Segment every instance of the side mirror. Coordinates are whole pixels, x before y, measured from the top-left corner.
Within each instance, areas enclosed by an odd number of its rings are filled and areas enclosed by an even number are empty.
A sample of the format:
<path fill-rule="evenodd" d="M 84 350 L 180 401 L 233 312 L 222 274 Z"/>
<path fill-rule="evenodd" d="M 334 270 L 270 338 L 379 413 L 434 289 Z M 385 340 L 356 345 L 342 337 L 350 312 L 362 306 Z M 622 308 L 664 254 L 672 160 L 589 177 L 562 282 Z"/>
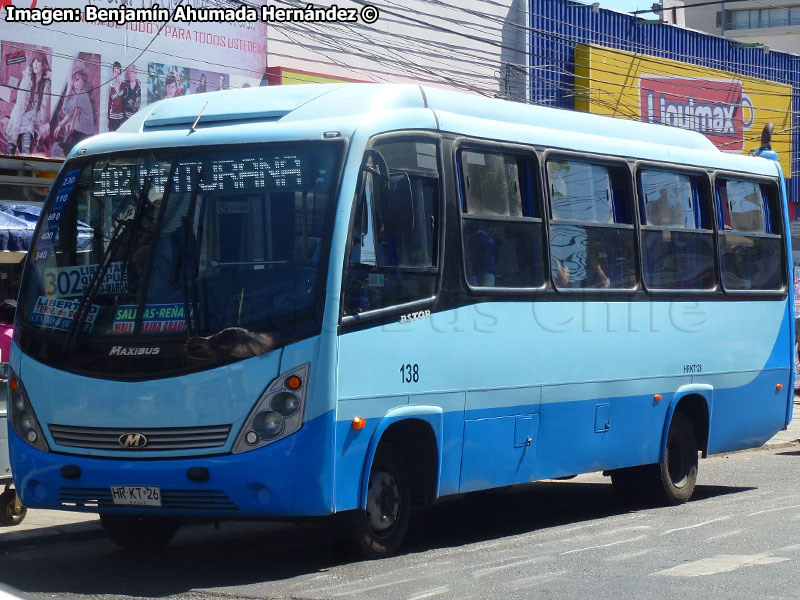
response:
<path fill-rule="evenodd" d="M 389 175 L 389 192 L 386 199 L 386 205 L 384 226 L 386 230 L 392 233 L 407 233 L 414 230 L 414 205 L 410 177 L 405 171 Z"/>
<path fill-rule="evenodd" d="M 772 143 L 773 127 L 774 129 L 773 123 L 770 122 L 765 125 L 761 135 L 761 149 L 766 150 L 771 150 Z"/>
<path fill-rule="evenodd" d="M 367 150 L 365 154 L 362 170 L 365 174 L 372 176 L 373 201 L 377 220 L 376 228 L 383 227 L 385 232 L 394 234 L 407 233 L 413 231 L 414 225 L 414 207 L 411 183 L 408 173 L 402 171 L 390 174 L 388 166 L 382 154 L 376 150 Z"/>

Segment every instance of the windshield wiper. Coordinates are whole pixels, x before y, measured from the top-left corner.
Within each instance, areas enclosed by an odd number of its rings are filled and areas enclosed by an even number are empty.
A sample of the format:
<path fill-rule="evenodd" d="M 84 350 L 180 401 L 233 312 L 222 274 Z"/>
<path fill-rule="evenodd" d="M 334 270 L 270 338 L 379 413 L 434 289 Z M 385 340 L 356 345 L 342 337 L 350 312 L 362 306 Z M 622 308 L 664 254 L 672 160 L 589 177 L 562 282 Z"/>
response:
<path fill-rule="evenodd" d="M 124 234 L 130 230 L 132 225 L 140 224 L 144 205 L 150 185 L 149 179 L 147 185 L 138 192 L 133 198 L 134 214 L 126 219 L 130 205 L 123 206 L 119 212 L 120 218 L 101 257 L 99 263 L 88 284 L 84 289 L 77 309 L 67 334 L 65 345 L 65 350 L 72 350 L 91 311 L 92 304 L 99 293 L 106 274 L 124 238 Z M 134 236 L 128 236 L 128 245 L 132 243 Z"/>

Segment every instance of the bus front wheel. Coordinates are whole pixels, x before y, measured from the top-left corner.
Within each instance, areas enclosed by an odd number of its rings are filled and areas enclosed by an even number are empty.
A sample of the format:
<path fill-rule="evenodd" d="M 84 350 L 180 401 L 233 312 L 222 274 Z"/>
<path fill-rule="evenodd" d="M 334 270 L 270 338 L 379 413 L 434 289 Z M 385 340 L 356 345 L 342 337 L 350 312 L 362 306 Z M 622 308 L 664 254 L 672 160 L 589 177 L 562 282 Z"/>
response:
<path fill-rule="evenodd" d="M 9 526 L 18 525 L 25 517 L 27 510 L 20 502 L 15 490 L 12 487 L 4 491 L 0 496 L 0 525 Z"/>
<path fill-rule="evenodd" d="M 409 526 L 411 498 L 407 466 L 402 454 L 391 444 L 384 442 L 378 447 L 370 472 L 367 493 L 366 509 L 349 512 L 352 530 L 357 551 L 366 558 L 380 558 L 392 555 L 400 548 Z"/>
<path fill-rule="evenodd" d="M 163 547 L 169 543 L 176 533 L 180 523 L 178 519 L 165 517 L 146 517 L 101 513 L 100 518 L 102 526 L 111 541 L 118 546 L 126 550 L 151 550 Z"/>

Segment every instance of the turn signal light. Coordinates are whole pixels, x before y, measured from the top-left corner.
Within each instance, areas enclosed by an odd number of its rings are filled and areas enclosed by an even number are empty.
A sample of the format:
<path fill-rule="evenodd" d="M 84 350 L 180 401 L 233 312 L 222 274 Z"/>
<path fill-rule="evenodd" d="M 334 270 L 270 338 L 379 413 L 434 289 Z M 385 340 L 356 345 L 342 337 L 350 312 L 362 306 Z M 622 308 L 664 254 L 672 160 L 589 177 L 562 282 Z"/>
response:
<path fill-rule="evenodd" d="M 355 430 L 359 430 L 363 429 L 366 425 L 366 420 L 360 417 L 354 417 L 352 423 L 352 428 Z"/>
<path fill-rule="evenodd" d="M 11 391 L 15 391 L 18 389 L 19 385 L 17 379 L 13 378 L 11 379 L 10 379 L 8 384 Z"/>
<path fill-rule="evenodd" d="M 783 389 L 783 384 L 778 383 L 776 386 L 776 390 L 780 391 L 781 390 Z"/>
<path fill-rule="evenodd" d="M 654 397 L 654 401 L 658 402 L 658 401 L 662 400 L 662 395 L 660 394 L 655 394 Z"/>
<path fill-rule="evenodd" d="M 293 390 L 298 390 L 302 386 L 302 382 L 301 378 L 295 375 L 292 375 L 286 379 L 285 383 L 287 388 Z"/>

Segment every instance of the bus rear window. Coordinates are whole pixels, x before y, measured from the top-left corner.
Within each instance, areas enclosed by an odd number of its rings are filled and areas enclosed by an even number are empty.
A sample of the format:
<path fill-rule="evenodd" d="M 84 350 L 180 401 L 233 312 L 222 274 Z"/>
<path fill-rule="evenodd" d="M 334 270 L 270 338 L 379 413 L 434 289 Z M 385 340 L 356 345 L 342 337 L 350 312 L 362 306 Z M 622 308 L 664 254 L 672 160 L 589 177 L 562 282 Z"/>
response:
<path fill-rule="evenodd" d="M 717 180 L 717 197 L 721 252 L 721 266 L 723 286 L 729 291 L 757 291 L 782 290 L 784 286 L 784 267 L 781 216 L 777 186 L 760 182 L 728 178 Z"/>

